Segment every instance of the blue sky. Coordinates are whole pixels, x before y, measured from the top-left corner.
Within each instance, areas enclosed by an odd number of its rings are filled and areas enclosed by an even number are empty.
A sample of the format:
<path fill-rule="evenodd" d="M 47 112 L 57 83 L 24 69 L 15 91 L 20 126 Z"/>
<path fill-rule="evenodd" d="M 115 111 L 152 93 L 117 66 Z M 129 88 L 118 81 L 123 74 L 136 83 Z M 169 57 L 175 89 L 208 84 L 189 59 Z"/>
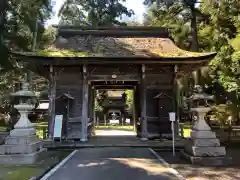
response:
<path fill-rule="evenodd" d="M 129 9 L 133 9 L 135 13 L 135 14 L 131 19 L 140 21 L 142 20 L 142 16 L 145 10 L 143 3 L 144 0 L 126 0 L 125 6 L 126 5 Z M 51 0 L 56 2 L 52 3 L 54 4 L 54 9 L 53 7 L 54 12 L 56 12 L 54 16 L 49 20 L 47 21 L 47 25 L 58 24 L 59 20 L 58 16 L 57 15 L 59 10 L 61 6 L 64 2 L 66 0 Z M 138 1 L 137 3 L 135 2 Z"/>

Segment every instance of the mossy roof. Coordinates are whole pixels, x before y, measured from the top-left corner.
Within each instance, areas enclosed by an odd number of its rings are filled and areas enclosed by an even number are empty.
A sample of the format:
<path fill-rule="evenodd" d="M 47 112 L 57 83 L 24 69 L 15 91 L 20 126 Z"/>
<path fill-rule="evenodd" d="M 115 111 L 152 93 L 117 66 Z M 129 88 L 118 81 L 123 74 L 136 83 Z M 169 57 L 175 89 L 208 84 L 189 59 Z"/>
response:
<path fill-rule="evenodd" d="M 168 38 L 146 37 L 102 37 L 94 36 L 88 35 L 90 36 L 76 36 L 68 38 L 58 37 L 52 46 L 47 49 L 36 52 L 24 52 L 23 54 L 27 56 L 55 57 L 77 57 L 81 58 L 92 57 L 129 58 L 139 57 L 144 58 L 163 58 L 177 59 L 181 58 L 194 60 L 194 58 L 201 59 L 209 58 L 209 56 L 214 56 L 216 53 L 202 53 L 186 51 L 177 47 L 172 40 Z"/>

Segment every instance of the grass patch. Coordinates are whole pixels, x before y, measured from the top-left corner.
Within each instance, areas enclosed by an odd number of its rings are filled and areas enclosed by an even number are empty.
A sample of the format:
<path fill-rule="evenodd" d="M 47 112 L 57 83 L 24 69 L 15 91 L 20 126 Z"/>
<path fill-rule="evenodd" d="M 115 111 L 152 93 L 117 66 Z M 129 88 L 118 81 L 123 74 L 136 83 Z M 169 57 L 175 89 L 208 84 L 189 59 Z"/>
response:
<path fill-rule="evenodd" d="M 0 180 L 28 180 L 33 177 L 36 177 L 40 175 L 50 167 L 52 166 L 67 156 L 70 152 L 71 151 L 49 151 L 42 159 L 35 164 L 33 165 L 0 165 Z"/>
<path fill-rule="evenodd" d="M 188 123 L 184 124 L 180 124 L 179 131 L 179 135 L 182 136 L 182 133 L 184 138 L 189 138 L 191 133 L 191 129 L 192 125 Z"/>
<path fill-rule="evenodd" d="M 8 131 L 8 127 L 4 126 L 0 126 L 0 132 L 7 132 Z"/>
<path fill-rule="evenodd" d="M 47 133 L 48 127 L 48 122 L 39 122 L 41 123 L 36 123 L 36 133 L 39 137 L 40 139 L 44 139 L 45 136 L 47 136 L 46 131 Z"/>
<path fill-rule="evenodd" d="M 183 134 L 184 138 L 189 138 L 190 137 L 191 129 L 189 128 L 184 128 L 183 130 Z M 181 134 L 180 133 L 180 135 L 181 135 Z"/>

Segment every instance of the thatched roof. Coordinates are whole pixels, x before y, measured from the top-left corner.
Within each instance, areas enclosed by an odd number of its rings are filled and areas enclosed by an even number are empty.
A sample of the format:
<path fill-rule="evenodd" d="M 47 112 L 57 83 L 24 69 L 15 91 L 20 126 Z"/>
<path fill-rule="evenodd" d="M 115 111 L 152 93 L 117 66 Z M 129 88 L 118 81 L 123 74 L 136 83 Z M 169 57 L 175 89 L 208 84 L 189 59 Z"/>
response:
<path fill-rule="evenodd" d="M 209 53 L 197 53 L 185 51 L 177 47 L 173 42 L 173 41 L 168 38 L 141 37 L 130 37 L 126 38 L 108 37 L 81 36 L 74 36 L 76 37 L 65 38 L 59 37 L 55 42 L 55 44 L 50 47 L 49 50 L 50 51 L 68 50 L 79 53 L 82 52 L 83 56 L 94 57 L 171 57 L 175 58 L 180 57 L 197 57 L 202 56 L 209 55 Z"/>
<path fill-rule="evenodd" d="M 84 59 L 89 57 L 110 58 L 138 58 L 181 59 L 189 59 L 194 60 L 195 58 L 199 60 L 203 60 L 208 59 L 215 56 L 215 53 L 199 53 L 186 51 L 179 48 L 175 45 L 173 41 L 169 38 L 168 34 L 164 29 L 160 28 L 139 27 L 131 28 L 127 27 L 125 28 L 91 28 L 87 27 L 78 28 L 60 27 L 58 30 L 58 36 L 52 46 L 45 50 L 37 53 L 23 53 L 22 55 L 30 56 L 34 57 L 38 56 L 45 57 L 84 57 Z"/>

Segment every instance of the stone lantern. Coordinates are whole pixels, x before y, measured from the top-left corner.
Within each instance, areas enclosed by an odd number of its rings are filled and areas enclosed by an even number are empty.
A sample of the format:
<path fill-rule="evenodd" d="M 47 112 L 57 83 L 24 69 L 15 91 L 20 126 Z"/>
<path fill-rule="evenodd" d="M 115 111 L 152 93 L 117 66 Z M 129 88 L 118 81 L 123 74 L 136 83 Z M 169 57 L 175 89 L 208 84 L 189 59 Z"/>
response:
<path fill-rule="evenodd" d="M 192 126 L 191 139 L 186 145 L 184 152 L 182 152 L 184 156 L 188 158 L 193 164 L 206 165 L 222 165 L 230 162 L 228 157 L 226 157 L 226 151 L 224 146 L 220 146 L 220 142 L 216 137 L 215 132 L 212 132 L 208 124 L 206 123 L 204 118 L 207 112 L 211 110 L 211 105 L 208 103 L 211 101 L 213 102 L 214 97 L 204 93 L 200 86 L 195 86 L 195 93 L 186 99 L 189 103 L 190 107 L 190 112 L 195 112 L 198 117 L 196 123 Z"/>
<path fill-rule="evenodd" d="M 19 100 L 18 104 L 14 105 L 14 108 L 17 109 L 20 114 L 20 118 L 16 124 L 15 124 L 14 128 L 15 129 L 10 132 L 10 135 L 24 136 L 33 135 L 35 134 L 35 129 L 33 124 L 32 124 L 28 118 L 28 114 L 29 114 L 31 110 L 35 108 L 35 104 L 34 102 L 36 98 L 36 95 L 31 91 L 30 91 L 28 87 L 29 85 L 28 83 L 24 82 L 22 86 L 22 90 L 16 92 L 11 94 L 13 97 L 17 97 Z"/>
<path fill-rule="evenodd" d="M 11 95 L 18 98 L 20 102 L 13 107 L 17 109 L 21 116 L 17 123 L 15 125 L 13 130 L 11 131 L 9 136 L 5 140 L 5 144 L 0 146 L 0 164 L 34 164 L 38 158 L 40 153 L 46 150 L 42 148 L 42 144 L 39 139 L 37 135 L 33 124 L 28 120 L 28 115 L 31 110 L 35 108 L 35 104 L 34 101 L 36 97 L 35 94 L 28 89 L 28 83 L 24 82 L 23 81 L 22 90 L 21 90 Z"/>

